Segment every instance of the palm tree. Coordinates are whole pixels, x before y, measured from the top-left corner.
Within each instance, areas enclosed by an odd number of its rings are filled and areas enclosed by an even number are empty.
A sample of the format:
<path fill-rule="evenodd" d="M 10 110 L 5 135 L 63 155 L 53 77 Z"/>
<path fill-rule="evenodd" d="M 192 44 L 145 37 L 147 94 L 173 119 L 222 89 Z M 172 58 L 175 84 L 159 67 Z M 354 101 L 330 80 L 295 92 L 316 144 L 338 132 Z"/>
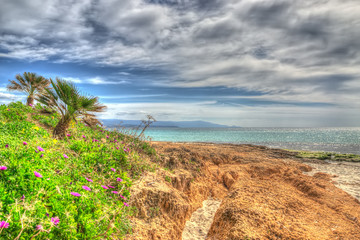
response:
<path fill-rule="evenodd" d="M 37 100 L 60 114 L 61 118 L 55 128 L 53 132 L 54 137 L 63 138 L 70 124 L 71 120 L 77 121 L 77 118 L 79 118 L 83 121 L 91 126 L 99 123 L 96 117 L 93 113 L 105 111 L 106 106 L 100 104 L 97 97 L 87 96 L 82 95 L 73 83 L 69 82 L 56 78 L 56 82 L 49 78 L 53 89 L 46 88 L 46 93 L 40 96 Z"/>
<path fill-rule="evenodd" d="M 24 72 L 22 77 L 19 73 L 15 76 L 16 80 L 9 80 L 10 84 L 8 84 L 7 89 L 10 91 L 20 91 L 25 92 L 28 94 L 27 101 L 27 105 L 33 105 L 34 103 L 34 99 L 38 97 L 42 93 L 44 89 L 50 85 L 50 81 L 47 79 L 43 77 L 36 74 L 37 73 Z"/>

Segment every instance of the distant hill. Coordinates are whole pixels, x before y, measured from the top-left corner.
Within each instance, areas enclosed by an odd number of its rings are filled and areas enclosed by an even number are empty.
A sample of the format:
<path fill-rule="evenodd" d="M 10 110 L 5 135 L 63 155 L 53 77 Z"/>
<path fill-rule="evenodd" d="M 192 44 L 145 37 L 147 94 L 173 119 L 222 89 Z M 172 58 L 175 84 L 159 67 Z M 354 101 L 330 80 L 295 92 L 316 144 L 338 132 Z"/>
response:
<path fill-rule="evenodd" d="M 233 127 L 235 126 L 230 126 L 217 124 L 205 121 L 157 121 L 150 126 L 153 127 L 168 127 L 189 128 L 222 128 Z M 109 119 L 101 119 L 101 120 L 105 126 L 110 127 L 114 127 L 118 125 L 122 126 L 123 127 L 136 127 L 140 125 L 141 124 L 141 120 L 131 120 Z"/>

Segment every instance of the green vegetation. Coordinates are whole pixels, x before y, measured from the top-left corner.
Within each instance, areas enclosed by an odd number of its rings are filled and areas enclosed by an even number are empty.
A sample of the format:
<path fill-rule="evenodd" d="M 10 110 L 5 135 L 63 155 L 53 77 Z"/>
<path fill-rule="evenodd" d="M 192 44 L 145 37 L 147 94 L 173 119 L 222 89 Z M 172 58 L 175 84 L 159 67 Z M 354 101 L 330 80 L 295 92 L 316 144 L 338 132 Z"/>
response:
<path fill-rule="evenodd" d="M 80 122 L 76 123 L 73 117 L 69 124 L 68 132 L 62 140 L 53 139 L 50 133 L 64 115 L 52 111 L 39 104 L 33 107 L 18 102 L 0 106 L 0 239 L 123 239 L 126 234 L 131 233 L 132 228 L 128 218 L 136 209 L 128 205 L 130 197 L 129 190 L 134 179 L 138 178 L 144 171 L 151 170 L 151 166 L 144 161 L 148 154 L 155 154 L 154 150 L 146 143 L 116 131 L 108 131 L 98 126 L 91 128 Z"/>
<path fill-rule="evenodd" d="M 360 162 L 360 157 L 359 155 L 351 154 L 343 154 L 327 152 L 314 152 L 300 151 L 302 152 L 298 152 L 297 157 L 300 158 L 305 158 L 314 159 L 325 160 L 340 161 L 359 162 Z"/>
<path fill-rule="evenodd" d="M 43 104 L 55 112 L 57 112 L 61 117 L 54 129 L 53 133 L 54 137 L 64 138 L 69 125 L 72 120 L 76 122 L 80 118 L 86 123 L 91 126 L 96 126 L 99 122 L 96 117 L 93 113 L 100 112 L 104 111 L 106 107 L 100 104 L 97 97 L 90 97 L 82 95 L 76 87 L 75 85 L 69 82 L 56 78 L 56 83 L 51 78 L 50 81 L 53 88 L 45 88 L 46 92 L 38 97 L 39 102 Z"/>
<path fill-rule="evenodd" d="M 171 177 L 166 175 L 164 178 L 165 180 L 166 181 L 170 183 L 172 182 L 171 178 L 169 178 Z"/>
<path fill-rule="evenodd" d="M 34 99 L 38 97 L 42 94 L 44 89 L 48 87 L 50 83 L 50 81 L 41 76 L 37 75 L 36 73 L 24 72 L 22 76 L 18 74 L 15 76 L 16 80 L 9 80 L 10 84 L 6 87 L 10 91 L 19 91 L 24 92 L 28 94 L 27 101 L 27 105 L 32 106 L 34 103 Z"/>

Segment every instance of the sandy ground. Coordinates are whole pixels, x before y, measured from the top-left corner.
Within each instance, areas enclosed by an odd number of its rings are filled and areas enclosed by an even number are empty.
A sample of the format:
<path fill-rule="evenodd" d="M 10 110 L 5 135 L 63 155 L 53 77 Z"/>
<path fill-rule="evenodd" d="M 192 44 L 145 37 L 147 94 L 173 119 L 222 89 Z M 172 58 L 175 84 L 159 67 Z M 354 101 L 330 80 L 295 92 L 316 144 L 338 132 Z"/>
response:
<path fill-rule="evenodd" d="M 150 160 L 163 167 L 152 173 L 148 173 L 139 180 L 132 189 L 131 205 L 137 207 L 138 212 L 132 220 L 135 233 L 127 238 L 137 240 L 179 240 L 185 237 L 193 239 L 224 240 L 247 239 L 291 239 L 295 240 L 308 239 L 360 239 L 360 202 L 356 199 L 359 180 L 358 165 L 350 163 L 332 164 L 295 158 L 296 153 L 258 146 L 242 145 L 193 143 L 173 143 L 159 142 L 153 144 L 158 156 Z M 205 201 L 210 198 L 221 200 L 219 208 Z M 338 176 L 335 180 L 339 186 L 353 194 L 352 196 L 334 185 L 334 174 Z M 205 225 L 211 225 L 206 236 Z M 303 173 L 310 172 L 311 176 Z M 214 211 L 216 216 L 211 217 Z M 187 225 L 191 226 L 188 231 Z"/>
<path fill-rule="evenodd" d="M 360 200 L 360 163 L 346 162 L 304 162 L 309 165 L 313 168 L 312 172 L 307 173 L 312 176 L 316 173 L 321 172 L 327 173 L 333 176 L 333 180 L 335 185 L 350 194 L 354 197 Z"/>
<path fill-rule="evenodd" d="M 182 235 L 182 240 L 205 240 L 208 232 L 213 221 L 214 216 L 221 203 L 221 201 L 213 199 L 208 199 L 203 202 L 203 206 L 195 211 L 192 215 L 189 221 L 187 221 Z"/>

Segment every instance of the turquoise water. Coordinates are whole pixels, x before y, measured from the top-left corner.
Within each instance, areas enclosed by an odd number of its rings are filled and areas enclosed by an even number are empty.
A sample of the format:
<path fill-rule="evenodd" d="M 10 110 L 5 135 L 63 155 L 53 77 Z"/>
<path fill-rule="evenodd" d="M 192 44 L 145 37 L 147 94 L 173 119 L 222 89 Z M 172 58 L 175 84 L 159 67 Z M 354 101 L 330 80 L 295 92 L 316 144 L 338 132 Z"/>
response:
<path fill-rule="evenodd" d="M 343 153 L 349 153 L 360 154 L 360 128 L 150 128 L 146 130 L 145 135 L 154 141 L 189 142 L 204 142 L 225 143 L 248 144 L 262 145 L 275 148 L 281 148 L 297 150 L 322 151 L 329 151 Z"/>

